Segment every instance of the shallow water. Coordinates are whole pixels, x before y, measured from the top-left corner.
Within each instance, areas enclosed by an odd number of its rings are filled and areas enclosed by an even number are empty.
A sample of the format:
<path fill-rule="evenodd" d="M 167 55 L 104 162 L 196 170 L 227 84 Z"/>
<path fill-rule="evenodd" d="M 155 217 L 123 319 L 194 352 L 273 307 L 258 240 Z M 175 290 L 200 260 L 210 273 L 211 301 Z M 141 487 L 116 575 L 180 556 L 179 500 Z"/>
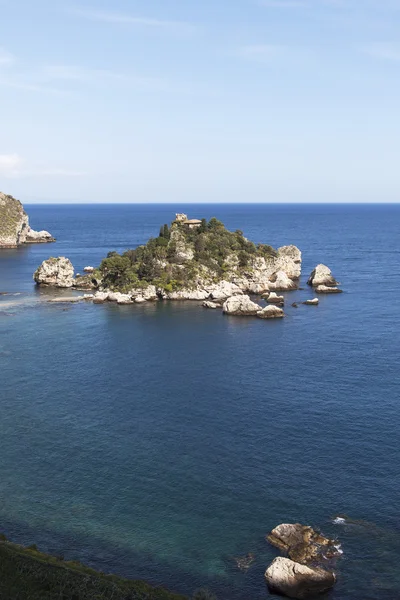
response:
<path fill-rule="evenodd" d="M 15 540 L 78 559 L 104 570 L 147 579 L 185 593 L 206 585 L 217 593 L 219 600 L 253 600 L 268 596 L 262 574 L 276 553 L 263 538 L 277 523 L 297 521 L 320 527 L 325 534 L 337 536 L 344 553 L 338 564 L 338 584 L 329 597 L 335 600 L 397 599 L 399 587 L 400 529 L 397 506 L 400 491 L 398 438 L 400 431 L 398 352 L 400 338 L 397 299 L 400 289 L 400 206 L 322 206 L 228 205 L 178 206 L 92 206 L 30 206 L 31 226 L 50 230 L 58 239 L 56 244 L 0 251 L 0 291 L 21 296 L 0 296 L 0 354 L 1 376 L 0 425 L 2 456 L 0 464 L 0 518 L 3 530 Z M 34 289 L 31 273 L 49 255 L 67 255 L 80 272 L 87 264 L 96 265 L 109 250 L 133 247 L 158 233 L 159 226 L 184 209 L 194 217 L 218 217 L 231 229 L 240 228 L 251 239 L 276 246 L 293 243 L 303 249 L 303 283 L 318 261 L 328 264 L 346 292 L 342 295 L 321 297 L 319 306 L 292 308 L 290 303 L 314 296 L 309 289 L 287 293 L 286 319 L 278 322 L 224 317 L 217 311 L 206 311 L 194 303 L 161 303 L 131 306 L 47 304 L 49 292 Z M 257 560 L 246 574 L 237 571 L 233 557 L 254 552 Z M 331 520 L 344 513 L 351 519 L 336 525 Z"/>

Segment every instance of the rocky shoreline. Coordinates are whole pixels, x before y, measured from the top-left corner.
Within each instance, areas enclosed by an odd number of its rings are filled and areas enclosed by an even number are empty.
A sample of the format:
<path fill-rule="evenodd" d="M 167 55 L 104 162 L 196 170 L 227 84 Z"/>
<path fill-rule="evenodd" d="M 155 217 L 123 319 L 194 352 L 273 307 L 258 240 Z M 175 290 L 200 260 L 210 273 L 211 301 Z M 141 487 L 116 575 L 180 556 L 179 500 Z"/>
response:
<path fill-rule="evenodd" d="M 0 248 L 16 248 L 21 245 L 26 244 L 34 244 L 55 242 L 55 238 L 47 231 L 36 231 L 31 228 L 29 222 L 29 218 L 20 201 L 0 191 Z"/>

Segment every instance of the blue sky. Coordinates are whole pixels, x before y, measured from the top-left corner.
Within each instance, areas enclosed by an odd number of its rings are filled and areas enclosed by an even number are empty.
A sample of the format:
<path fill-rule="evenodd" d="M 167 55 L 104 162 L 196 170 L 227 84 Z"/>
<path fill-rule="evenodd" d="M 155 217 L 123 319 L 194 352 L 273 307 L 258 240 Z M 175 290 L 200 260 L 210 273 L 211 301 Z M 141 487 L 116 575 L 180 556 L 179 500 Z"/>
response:
<path fill-rule="evenodd" d="M 400 202 L 400 0 L 89 0 L 0 0 L 1 39 L 0 44 L 0 189 L 30 202 Z"/>

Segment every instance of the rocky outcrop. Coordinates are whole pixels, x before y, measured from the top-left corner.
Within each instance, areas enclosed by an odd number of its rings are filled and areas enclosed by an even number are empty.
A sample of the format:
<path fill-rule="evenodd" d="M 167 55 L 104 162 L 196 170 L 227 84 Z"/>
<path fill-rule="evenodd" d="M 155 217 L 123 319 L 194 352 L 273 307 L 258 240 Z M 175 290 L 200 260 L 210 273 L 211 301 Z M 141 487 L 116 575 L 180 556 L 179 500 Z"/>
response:
<path fill-rule="evenodd" d="M 269 293 L 264 295 L 263 297 L 265 297 L 266 301 L 271 304 L 283 305 L 284 303 L 284 297 L 282 296 L 278 296 L 275 292 L 271 292 Z"/>
<path fill-rule="evenodd" d="M 28 216 L 25 211 L 20 201 L 9 195 L 0 192 L 0 248 L 14 248 L 22 244 L 29 243 L 45 243 L 55 241 L 51 234 L 45 231 L 38 232 L 31 229 Z"/>
<path fill-rule="evenodd" d="M 211 301 L 204 301 L 202 305 L 205 308 L 212 309 L 216 309 L 220 307 L 222 305 L 213 302 Z"/>
<path fill-rule="evenodd" d="M 220 282 L 212 286 L 208 286 L 207 290 L 209 294 L 209 298 L 212 300 L 221 301 L 225 300 L 230 297 L 236 295 L 241 295 L 244 293 L 239 286 L 234 283 L 223 280 Z"/>
<path fill-rule="evenodd" d="M 228 315 L 243 316 L 254 316 L 258 313 L 262 311 L 262 307 L 252 301 L 248 295 L 240 295 L 238 296 L 233 296 L 227 299 L 223 305 L 223 312 Z"/>
<path fill-rule="evenodd" d="M 336 287 L 334 287 L 323 285 L 319 285 L 319 286 L 315 288 L 316 293 L 323 294 L 335 294 L 342 293 L 342 290 Z"/>
<path fill-rule="evenodd" d="M 89 273 L 93 273 L 95 269 L 93 269 L 95 268 L 91 266 L 87 266 L 85 267 L 84 268 L 84 272 Z"/>
<path fill-rule="evenodd" d="M 289 277 L 285 271 L 280 270 L 270 276 L 268 284 L 269 290 L 280 291 L 289 291 L 294 290 L 298 288 L 298 284 L 293 280 Z"/>
<path fill-rule="evenodd" d="M 295 524 L 281 524 L 271 531 L 267 538 L 270 543 L 281 550 L 285 551 L 291 559 L 299 563 L 306 564 L 312 563 L 319 559 L 324 560 L 328 554 L 330 558 L 337 553 L 335 541 L 325 537 L 310 527 L 297 523 Z"/>
<path fill-rule="evenodd" d="M 298 280 L 301 275 L 301 270 L 302 256 L 301 251 L 297 247 L 293 245 L 285 246 L 279 248 L 277 252 L 276 266 L 277 270 L 285 272 L 290 279 L 294 280 Z"/>
<path fill-rule="evenodd" d="M 35 272 L 33 276 L 35 282 L 39 285 L 43 285 L 64 288 L 72 288 L 75 282 L 74 277 L 74 268 L 70 260 L 64 257 L 60 257 L 56 258 L 52 257 L 43 262 L 39 268 Z"/>
<path fill-rule="evenodd" d="M 265 573 L 266 582 L 271 592 L 275 592 L 288 597 L 301 600 L 320 594 L 328 590 L 334 586 L 336 579 L 335 574 L 319 567 L 310 567 L 295 562 L 287 558 L 281 557 L 277 557 L 268 568 Z"/>
<path fill-rule="evenodd" d="M 312 272 L 307 282 L 311 286 L 316 288 L 319 286 L 326 286 L 333 287 L 338 285 L 338 283 L 332 275 L 331 270 L 325 265 L 319 263 Z"/>
<path fill-rule="evenodd" d="M 257 313 L 257 318 L 268 319 L 282 318 L 285 316 L 283 310 L 277 306 L 275 305 L 269 305 L 264 308 Z"/>
<path fill-rule="evenodd" d="M 306 300 L 305 302 L 302 303 L 305 305 L 317 306 L 319 303 L 319 299 L 317 298 L 315 298 L 313 299 Z"/>

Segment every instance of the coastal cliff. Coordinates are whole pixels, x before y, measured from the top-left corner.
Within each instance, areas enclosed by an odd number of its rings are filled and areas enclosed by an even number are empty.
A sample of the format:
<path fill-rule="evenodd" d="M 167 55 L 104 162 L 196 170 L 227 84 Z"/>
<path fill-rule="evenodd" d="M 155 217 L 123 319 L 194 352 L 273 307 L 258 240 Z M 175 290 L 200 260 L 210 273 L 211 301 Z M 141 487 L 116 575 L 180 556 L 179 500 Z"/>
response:
<path fill-rule="evenodd" d="M 11 195 L 7 195 L 0 191 L 0 248 L 14 248 L 20 245 L 30 243 L 46 243 L 56 241 L 48 231 L 36 231 L 31 228 L 29 224 L 29 218 L 23 207 L 22 203 Z"/>

